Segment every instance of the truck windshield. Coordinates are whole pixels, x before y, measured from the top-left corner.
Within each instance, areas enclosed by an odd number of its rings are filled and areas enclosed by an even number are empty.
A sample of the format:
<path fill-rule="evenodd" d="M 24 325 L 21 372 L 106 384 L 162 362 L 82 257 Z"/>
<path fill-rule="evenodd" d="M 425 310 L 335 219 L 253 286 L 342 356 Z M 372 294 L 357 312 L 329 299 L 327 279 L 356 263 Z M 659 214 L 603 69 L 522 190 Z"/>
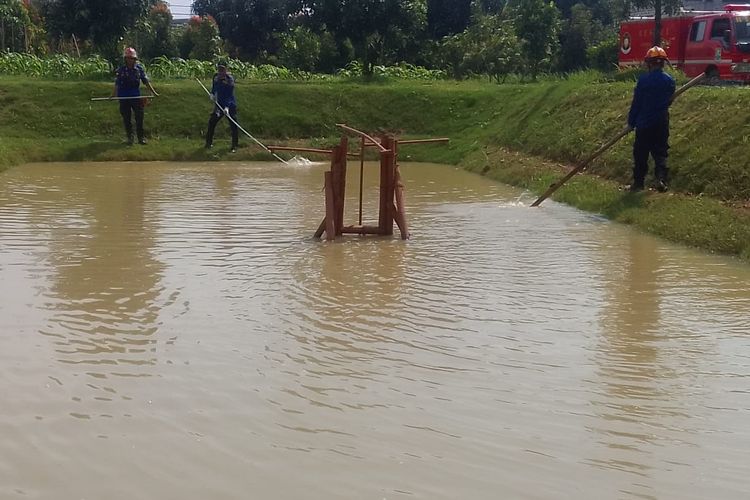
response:
<path fill-rule="evenodd" d="M 739 16 L 734 18 L 735 27 L 736 31 L 736 38 L 738 42 L 750 42 L 750 16 Z"/>

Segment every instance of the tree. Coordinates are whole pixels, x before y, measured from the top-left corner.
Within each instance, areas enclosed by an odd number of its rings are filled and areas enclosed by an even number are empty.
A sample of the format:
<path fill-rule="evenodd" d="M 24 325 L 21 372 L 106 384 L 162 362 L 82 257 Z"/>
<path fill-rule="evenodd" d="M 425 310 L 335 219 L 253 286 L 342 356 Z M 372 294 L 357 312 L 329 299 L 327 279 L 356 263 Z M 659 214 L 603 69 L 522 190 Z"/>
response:
<path fill-rule="evenodd" d="M 432 38 L 437 40 L 446 36 L 452 35 L 463 32 L 468 26 L 471 18 L 471 0 L 427 0 L 427 28 L 429 33 Z"/>
<path fill-rule="evenodd" d="M 478 15 L 493 15 L 501 13 L 506 3 L 506 0 L 475 0 L 474 8 L 478 13 Z"/>
<path fill-rule="evenodd" d="M 574 71 L 588 66 L 587 52 L 589 47 L 600 41 L 603 28 L 598 21 L 594 20 L 591 10 L 580 2 L 572 7 L 570 13 L 570 18 L 562 23 L 562 29 L 560 35 L 560 48 L 558 62 L 558 69 L 564 72 Z"/>
<path fill-rule="evenodd" d="M 180 43 L 180 52 L 182 57 L 201 60 L 214 61 L 222 55 L 222 42 L 219 36 L 219 30 L 216 21 L 210 16 L 193 16 L 189 21 L 187 27 L 183 33 Z"/>
<path fill-rule="evenodd" d="M 510 13 L 513 17 L 517 35 L 522 42 L 522 52 L 524 59 L 524 73 L 535 79 L 540 70 L 550 65 L 555 52 L 558 46 L 559 18 L 559 12 L 552 2 L 546 4 L 544 0 L 515 0 L 513 4 L 508 5 Z"/>
<path fill-rule="evenodd" d="M 350 0 L 343 2 L 339 0 L 301 0 L 299 11 L 314 31 L 325 29 L 331 33 L 338 42 L 349 40 L 354 48 L 356 58 L 360 60 L 365 74 L 371 74 L 375 64 L 384 64 L 402 59 L 407 60 L 419 57 L 422 45 L 426 41 L 427 11 L 426 0 Z"/>
<path fill-rule="evenodd" d="M 150 10 L 148 18 L 153 31 L 154 38 L 151 50 L 151 58 L 161 55 L 172 57 L 178 53 L 171 33 L 172 14 L 168 7 L 164 2 L 158 1 Z"/>
<path fill-rule="evenodd" d="M 324 30 L 319 36 L 320 40 L 320 55 L 317 69 L 322 72 L 331 73 L 346 66 L 351 61 L 354 59 L 354 47 L 349 39 L 337 40 L 328 30 Z"/>
<path fill-rule="evenodd" d="M 147 11 L 154 0 L 42 0 L 42 7 L 47 24 L 47 29 L 49 33 L 65 37 L 75 35 L 80 39 L 90 41 L 106 51 L 111 51 L 116 48 L 116 42 L 125 33 L 126 29 L 133 27 L 136 23 Z"/>
<path fill-rule="evenodd" d="M 615 29 L 610 29 L 608 34 L 605 35 L 602 41 L 588 48 L 587 53 L 587 58 L 591 67 L 598 69 L 602 71 L 609 72 L 618 67 L 619 39 L 618 33 L 613 30 Z"/>
<path fill-rule="evenodd" d="M 291 68 L 295 68 L 307 71 L 314 71 L 318 64 L 320 58 L 321 48 L 321 39 L 309 29 L 301 26 L 299 26 L 281 36 L 281 49 L 279 55 L 279 60 L 282 65 Z"/>
<path fill-rule="evenodd" d="M 483 15 L 478 18 L 475 23 L 468 27 L 463 33 L 445 38 L 441 48 L 444 63 L 452 72 L 454 77 L 461 78 L 470 74 L 486 74 L 496 81 L 501 82 L 510 74 L 519 70 L 521 59 L 521 44 L 516 35 L 511 21 L 503 18 L 499 15 Z"/>
<path fill-rule="evenodd" d="M 600 0 L 554 0 L 555 5 L 560 12 L 562 19 L 571 19 L 574 5 L 582 5 L 588 8 L 591 13 L 593 19 L 604 25 L 611 25 L 615 20 L 619 20 L 628 17 L 627 13 L 624 13 L 624 2 L 629 2 L 629 0 L 610 0 L 606 1 Z"/>
<path fill-rule="evenodd" d="M 149 60 L 159 56 L 173 57 L 177 55 L 177 48 L 172 36 L 171 27 L 172 16 L 167 4 L 158 0 L 150 9 L 147 17 L 141 18 L 132 29 L 128 30 L 125 39 L 125 43 L 137 48 L 141 57 L 145 60 Z"/>
<path fill-rule="evenodd" d="M 32 24 L 27 5 L 19 0 L 0 0 L 0 52 L 9 49 L 12 51 L 27 50 L 28 41 L 27 30 Z"/>
<path fill-rule="evenodd" d="M 276 53 L 279 48 L 279 37 L 276 35 L 287 31 L 289 15 L 295 5 L 289 0 L 194 0 L 193 9 L 196 14 L 203 16 L 210 15 L 217 21 L 221 36 L 234 46 L 238 48 L 242 55 L 253 60 L 264 59 L 267 55 Z"/>

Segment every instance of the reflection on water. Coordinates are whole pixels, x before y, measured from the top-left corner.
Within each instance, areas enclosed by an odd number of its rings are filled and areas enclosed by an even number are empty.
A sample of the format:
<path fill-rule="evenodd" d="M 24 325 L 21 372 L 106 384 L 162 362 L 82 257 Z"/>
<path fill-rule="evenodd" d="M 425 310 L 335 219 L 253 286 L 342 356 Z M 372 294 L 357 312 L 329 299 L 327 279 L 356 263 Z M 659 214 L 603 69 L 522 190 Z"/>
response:
<path fill-rule="evenodd" d="M 30 214 L 35 225 L 49 230 L 46 259 L 51 271 L 49 288 L 45 292 L 45 307 L 53 312 L 47 323 L 38 332 L 51 338 L 60 362 L 89 365 L 90 374 L 102 378 L 112 375 L 146 376 L 150 373 L 141 366 L 155 363 L 154 335 L 157 330 L 159 280 L 163 265 L 153 259 L 154 233 L 153 221 L 146 217 L 147 185 L 142 176 L 121 172 L 109 175 L 81 176 L 76 173 L 58 177 L 56 198 L 47 200 L 47 206 L 35 206 L 39 211 Z"/>
<path fill-rule="evenodd" d="M 648 430 L 659 425 L 661 417 L 669 417 L 672 421 L 680 415 L 669 408 L 678 395 L 662 389 L 661 380 L 670 376 L 669 368 L 660 361 L 659 345 L 663 334 L 660 329 L 660 299 L 659 286 L 660 250 L 658 241 L 647 237 L 626 238 L 619 248 L 607 247 L 605 253 L 611 273 L 605 290 L 607 307 L 602 308 L 602 334 L 597 352 L 598 374 L 597 384 L 603 385 L 605 390 L 594 397 L 592 401 L 603 423 L 594 427 L 601 435 L 600 442 L 606 446 L 599 457 L 591 459 L 591 463 L 600 467 L 629 472 L 641 479 L 622 491 L 641 498 L 658 498 L 650 480 L 653 471 L 651 447 L 658 444 L 659 436 Z M 613 260 L 620 265 L 612 265 Z"/>
<path fill-rule="evenodd" d="M 750 433 L 745 423 L 750 412 L 749 269 L 739 263 L 678 248 L 558 204 L 530 210 L 526 194 L 443 165 L 403 165 L 412 240 L 352 237 L 332 244 L 310 239 L 323 216 L 322 165 L 129 163 L 89 165 L 29 165 L 0 175 L 0 482 L 0 498 L 326 498 L 676 498 L 743 498 L 750 488 L 745 462 Z M 365 223 L 373 223 L 377 206 L 377 170 L 368 164 L 365 186 Z M 358 175 L 349 175 L 348 220 L 356 221 Z"/>

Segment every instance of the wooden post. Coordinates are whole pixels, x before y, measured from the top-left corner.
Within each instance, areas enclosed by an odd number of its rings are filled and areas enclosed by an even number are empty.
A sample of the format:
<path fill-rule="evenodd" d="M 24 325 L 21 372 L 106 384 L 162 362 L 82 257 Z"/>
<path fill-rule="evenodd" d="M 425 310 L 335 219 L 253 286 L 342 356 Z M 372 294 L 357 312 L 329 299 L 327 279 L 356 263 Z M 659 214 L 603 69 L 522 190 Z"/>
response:
<path fill-rule="evenodd" d="M 344 223 L 345 194 L 346 186 L 347 153 L 348 145 L 348 138 L 342 135 L 336 156 L 337 170 L 338 179 L 335 183 L 338 187 L 336 202 L 336 232 L 337 236 L 342 234 L 342 230 Z"/>
<path fill-rule="evenodd" d="M 395 157 L 393 149 L 394 141 L 392 137 L 388 136 L 383 136 L 381 143 L 387 150 L 380 153 L 381 162 L 380 191 L 380 202 L 379 225 L 383 235 L 392 235 L 394 218 L 393 210 L 394 196 L 394 161 Z"/>
<path fill-rule="evenodd" d="M 359 211 L 358 224 L 362 227 L 363 198 L 363 181 L 364 163 L 365 143 L 365 139 L 363 136 L 361 139 L 360 162 L 359 192 Z"/>
<path fill-rule="evenodd" d="M 333 175 L 331 171 L 325 171 L 325 203 L 326 213 L 325 224 L 326 240 L 330 241 L 334 240 L 336 236 L 335 217 L 335 201 L 333 183 Z"/>
<path fill-rule="evenodd" d="M 399 228 L 402 241 L 410 238 L 409 234 L 405 211 L 404 192 L 404 188 L 398 164 L 396 164 L 395 171 L 395 195 L 396 201 L 395 214 L 395 220 Z"/>
<path fill-rule="evenodd" d="M 408 226 L 406 220 L 404 197 L 404 187 L 400 173 L 399 162 L 399 146 L 401 141 L 395 138 L 392 144 L 392 149 L 394 153 L 394 190 L 395 200 L 394 215 L 395 221 L 399 228 L 401 239 L 405 240 L 409 238 Z"/>
<path fill-rule="evenodd" d="M 78 58 L 82 57 L 81 56 L 79 48 L 75 34 L 72 34 L 72 38 L 74 42 L 74 43 Z M 136 46 L 138 46 L 137 43 Z"/>

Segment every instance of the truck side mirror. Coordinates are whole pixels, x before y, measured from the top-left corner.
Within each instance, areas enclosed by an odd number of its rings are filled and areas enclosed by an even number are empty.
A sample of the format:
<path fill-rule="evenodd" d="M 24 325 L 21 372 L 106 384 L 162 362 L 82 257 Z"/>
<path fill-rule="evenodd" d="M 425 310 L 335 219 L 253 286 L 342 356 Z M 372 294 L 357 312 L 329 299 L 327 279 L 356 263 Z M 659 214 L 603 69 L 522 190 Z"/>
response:
<path fill-rule="evenodd" d="M 724 30 L 722 39 L 726 46 L 729 46 L 731 38 L 731 30 L 727 30 Z"/>

